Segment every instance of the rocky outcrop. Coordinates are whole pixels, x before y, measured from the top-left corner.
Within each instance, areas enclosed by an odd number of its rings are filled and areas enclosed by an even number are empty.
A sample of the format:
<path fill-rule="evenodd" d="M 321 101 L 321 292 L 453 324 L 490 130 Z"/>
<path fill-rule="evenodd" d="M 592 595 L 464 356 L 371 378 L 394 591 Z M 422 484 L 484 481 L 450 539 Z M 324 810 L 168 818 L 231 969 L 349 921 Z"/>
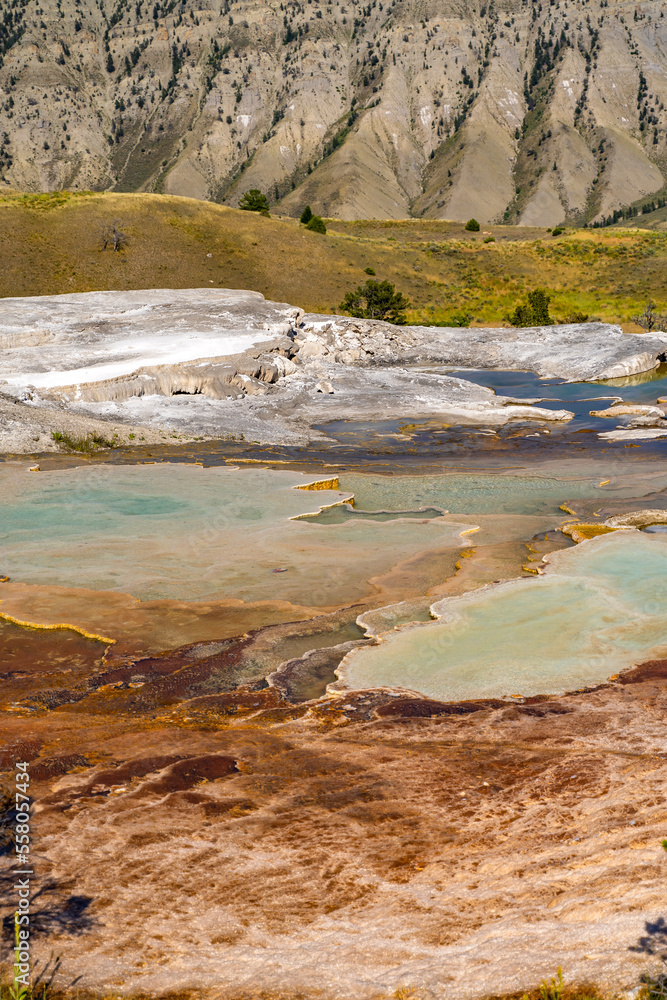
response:
<path fill-rule="evenodd" d="M 543 377 L 559 377 L 568 381 L 612 379 L 651 370 L 667 355 L 667 334 L 641 335 L 624 334 L 619 326 L 600 323 L 580 323 L 529 328 L 487 328 L 397 327 L 387 323 L 334 316 L 324 317 L 308 313 L 302 321 L 296 340 L 309 357 L 325 358 L 343 363 L 386 364 L 437 364 L 460 368 L 511 370 L 530 370 Z"/>

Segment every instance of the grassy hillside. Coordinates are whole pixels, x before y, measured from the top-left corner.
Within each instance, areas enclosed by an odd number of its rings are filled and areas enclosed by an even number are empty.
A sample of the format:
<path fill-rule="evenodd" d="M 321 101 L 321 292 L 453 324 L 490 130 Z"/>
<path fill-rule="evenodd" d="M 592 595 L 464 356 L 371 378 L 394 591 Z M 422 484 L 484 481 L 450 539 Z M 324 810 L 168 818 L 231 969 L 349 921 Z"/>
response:
<path fill-rule="evenodd" d="M 460 223 L 417 220 L 404 221 L 330 222 L 326 236 L 308 232 L 293 219 L 265 217 L 196 200 L 148 194 L 57 194 L 47 195 L 8 194 L 0 198 L 0 296 L 49 294 L 95 290 L 158 287 L 228 287 L 256 289 L 271 299 L 299 304 L 309 311 L 333 311 L 347 290 L 366 280 L 365 268 L 373 268 L 378 279 L 389 279 L 413 301 L 410 322 L 455 323 L 468 316 L 472 325 L 498 324 L 526 293 L 539 284 L 553 291 L 552 315 L 563 322 L 578 311 L 637 330 L 631 319 L 649 295 L 667 312 L 667 232 L 632 229 L 569 230 L 555 237 L 542 228 L 486 226 L 478 234 L 466 233 Z M 129 240 L 123 252 L 101 251 L 101 226 L 118 218 Z"/>

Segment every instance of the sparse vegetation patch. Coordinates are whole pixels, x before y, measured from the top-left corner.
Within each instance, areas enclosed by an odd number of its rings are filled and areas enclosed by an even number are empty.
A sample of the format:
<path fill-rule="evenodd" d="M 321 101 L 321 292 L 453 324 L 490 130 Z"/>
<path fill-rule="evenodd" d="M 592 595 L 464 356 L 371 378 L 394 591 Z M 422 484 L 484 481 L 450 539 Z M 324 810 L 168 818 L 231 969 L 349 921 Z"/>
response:
<path fill-rule="evenodd" d="M 54 441 L 69 450 L 81 453 L 90 453 L 100 449 L 109 449 L 117 447 L 119 443 L 117 436 L 115 435 L 110 439 L 98 434 L 90 434 L 84 437 L 76 437 L 65 432 L 57 431 L 53 431 L 51 436 Z"/>

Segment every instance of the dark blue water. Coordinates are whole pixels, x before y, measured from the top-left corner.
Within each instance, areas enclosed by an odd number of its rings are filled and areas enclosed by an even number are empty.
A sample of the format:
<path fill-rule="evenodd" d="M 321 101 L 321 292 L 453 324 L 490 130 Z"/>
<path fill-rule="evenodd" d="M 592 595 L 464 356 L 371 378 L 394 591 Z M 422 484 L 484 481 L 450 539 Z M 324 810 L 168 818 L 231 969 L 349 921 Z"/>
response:
<path fill-rule="evenodd" d="M 549 427 L 550 439 L 554 441 L 576 434 L 581 442 L 587 434 L 590 440 L 597 440 L 597 432 L 610 431 L 631 421 L 632 416 L 592 417 L 591 411 L 607 410 L 614 401 L 643 404 L 655 404 L 659 396 L 667 396 L 667 364 L 662 364 L 652 371 L 635 376 L 605 381 L 569 383 L 556 378 L 541 378 L 530 372 L 453 369 L 442 366 L 419 366 L 419 370 L 453 376 L 494 390 L 498 395 L 539 401 L 534 405 L 547 409 L 566 409 L 574 414 L 573 420 Z M 415 420 L 414 427 L 406 428 L 406 416 L 402 414 L 395 418 L 376 421 L 333 421 L 316 427 L 343 444 L 356 448 L 380 449 L 385 453 L 401 453 L 406 447 L 403 435 L 410 439 L 410 448 L 424 456 L 434 443 L 447 445 L 449 453 L 466 453 L 485 448 L 485 438 L 512 437 L 519 421 L 500 428 L 490 429 L 482 427 L 454 427 L 438 432 L 423 418 L 424 428 L 420 430 L 420 420 Z M 643 448 L 663 450 L 667 443 L 667 439 L 642 442 Z M 536 417 L 534 429 L 543 428 Z M 524 427 L 532 422 L 522 420 Z"/>
<path fill-rule="evenodd" d="M 558 379 L 546 379 L 529 372 L 474 370 L 442 370 L 443 374 L 455 376 L 492 389 L 498 394 L 518 398 L 540 398 L 539 406 L 550 409 L 567 409 L 576 414 L 568 426 L 568 431 L 585 430 L 611 430 L 623 422 L 620 418 L 603 418 L 590 416 L 590 410 L 606 410 L 614 401 L 620 399 L 628 403 L 654 404 L 659 396 L 667 395 L 667 363 L 651 371 L 635 376 L 601 382 L 564 382 Z"/>

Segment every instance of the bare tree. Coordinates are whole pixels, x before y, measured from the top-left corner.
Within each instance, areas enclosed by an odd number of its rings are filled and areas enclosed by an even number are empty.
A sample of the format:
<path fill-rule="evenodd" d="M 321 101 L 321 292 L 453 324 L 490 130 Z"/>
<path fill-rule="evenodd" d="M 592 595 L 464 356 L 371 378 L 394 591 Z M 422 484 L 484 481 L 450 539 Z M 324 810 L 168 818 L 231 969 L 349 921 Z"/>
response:
<path fill-rule="evenodd" d="M 100 237 L 101 241 L 101 248 L 104 252 L 110 246 L 115 253 L 127 247 L 128 239 L 127 235 L 120 227 L 122 223 L 120 219 L 115 219 L 110 223 L 102 224 Z"/>
<path fill-rule="evenodd" d="M 649 333 L 658 328 L 664 330 L 667 326 L 667 317 L 656 312 L 655 309 L 655 303 L 649 298 L 646 303 L 643 313 L 632 317 L 633 321 L 643 328 L 644 331 Z"/>

